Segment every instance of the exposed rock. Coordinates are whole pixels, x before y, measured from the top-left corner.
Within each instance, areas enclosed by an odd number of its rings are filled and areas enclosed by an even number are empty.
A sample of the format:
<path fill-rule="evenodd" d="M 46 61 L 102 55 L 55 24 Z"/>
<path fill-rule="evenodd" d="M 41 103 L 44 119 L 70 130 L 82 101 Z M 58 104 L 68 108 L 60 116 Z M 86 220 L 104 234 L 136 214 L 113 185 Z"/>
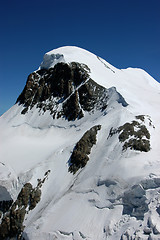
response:
<path fill-rule="evenodd" d="M 94 144 L 96 144 L 96 137 L 98 130 L 102 129 L 101 128 L 101 125 L 98 125 L 93 127 L 85 133 L 76 145 L 74 149 L 69 162 L 70 166 L 69 167 L 69 171 L 75 174 L 79 169 L 84 167 L 89 159 L 88 155 L 89 155 Z"/>
<path fill-rule="evenodd" d="M 80 104 L 81 104 L 83 110 L 88 111 L 90 111 L 94 109 L 104 110 L 107 106 L 107 102 L 108 96 L 107 89 L 99 85 L 91 79 L 89 79 L 86 83 L 81 86 L 78 91 L 79 93 Z"/>
<path fill-rule="evenodd" d="M 94 110 L 98 110 L 103 111 L 107 108 L 107 102 L 110 95 L 114 95 L 116 92 L 116 97 L 115 101 L 120 102 L 124 107 L 128 105 L 127 104 L 121 95 L 117 93 L 116 88 L 112 88 L 115 90 L 109 92 L 107 89 L 99 85 L 89 77 L 90 70 L 87 65 L 74 62 L 69 64 L 63 63 L 57 63 L 53 68 L 45 69 L 41 69 L 29 75 L 27 81 L 26 85 L 24 89 L 18 98 L 16 103 L 23 104 L 24 108 L 21 113 L 25 114 L 34 106 L 35 106 L 44 112 L 49 111 L 53 118 L 57 118 L 64 117 L 69 121 L 82 118 L 84 116 L 83 111 L 89 112 Z"/>
<path fill-rule="evenodd" d="M 80 105 L 79 102 L 79 98 L 77 89 L 74 94 L 71 95 L 69 99 L 67 99 L 67 100 L 63 105 L 63 110 L 61 114 L 67 116 L 67 118 L 69 121 L 82 118 L 84 116 Z"/>
<path fill-rule="evenodd" d="M 150 134 L 148 130 L 145 125 L 143 125 L 137 121 L 131 121 L 133 122 L 129 123 L 128 122 L 116 129 L 111 128 L 110 130 L 109 137 L 112 137 L 113 135 L 118 133 L 119 134 L 119 138 L 118 136 L 120 142 L 124 143 L 123 146 L 123 150 L 125 150 L 128 148 L 132 149 L 133 150 L 148 152 L 150 149 Z M 141 116 L 140 114 L 140 118 L 142 118 Z"/>
<path fill-rule="evenodd" d="M 125 149 L 129 148 L 133 150 L 148 152 L 150 149 L 150 142 L 148 140 L 144 139 L 130 139 L 129 141 L 124 144 L 123 149 L 123 150 L 127 150 Z"/>
<path fill-rule="evenodd" d="M 37 204 L 40 200 L 41 194 L 41 190 L 38 188 L 34 189 L 33 189 L 30 195 L 30 199 L 29 210 L 31 210 L 35 208 Z"/>
<path fill-rule="evenodd" d="M 148 139 L 150 139 L 150 135 L 145 125 L 141 125 L 140 123 L 136 121 L 132 121 L 132 123 L 125 123 L 123 126 L 119 127 L 119 132 L 121 132 L 119 136 L 119 140 L 122 142 L 124 142 L 127 138 L 128 140 L 129 136 L 133 136 L 139 139 L 143 139 L 141 138 L 146 137 Z"/>
<path fill-rule="evenodd" d="M 40 200 L 40 189 L 33 189 L 31 184 L 30 183 L 26 183 L 21 190 L 18 196 L 16 201 L 13 204 L 9 212 L 3 217 L 2 222 L 0 226 L 0 239 L 5 239 L 13 237 L 17 237 L 20 236 L 23 231 L 24 228 L 23 223 L 26 212 L 27 207 L 29 206 L 29 210 L 32 210 Z M 38 199 L 37 196 L 37 191 L 38 193 Z M 5 231 L 3 230 L 4 228 L 5 230 Z"/>
<path fill-rule="evenodd" d="M 10 215 L 5 215 L 2 220 L 1 224 L 0 225 L 0 239 L 5 240 L 9 237 L 10 237 L 10 233 L 9 235 L 10 231 Z"/>
<path fill-rule="evenodd" d="M 139 115 L 135 117 L 138 119 L 139 119 L 144 122 L 145 118 L 145 115 Z"/>
<path fill-rule="evenodd" d="M 41 69 L 29 75 L 26 85 L 23 91 L 16 101 L 20 104 L 22 104 L 25 106 L 25 110 L 23 110 L 22 114 L 25 114 L 27 110 L 31 108 L 35 105 L 40 108 L 44 107 L 52 113 L 55 107 L 54 105 L 58 105 L 60 103 L 64 102 L 69 96 L 75 92 L 76 86 L 87 80 L 88 74 L 85 67 L 77 63 L 72 63 L 70 65 L 63 63 L 57 63 L 54 68 L 46 69 Z M 55 98 L 54 104 L 50 104 L 48 104 L 52 102 L 50 98 Z M 46 100 L 50 100 L 49 103 L 45 103 Z"/>
<path fill-rule="evenodd" d="M 12 209 L 13 208 L 15 207 L 15 210 L 17 206 L 19 207 L 24 206 L 26 208 L 30 201 L 30 195 L 33 190 L 32 185 L 30 183 L 26 183 L 21 190 L 17 198 L 17 199 L 13 205 Z"/>
<path fill-rule="evenodd" d="M 26 210 L 24 206 L 21 206 L 21 207 L 17 209 L 11 208 L 10 213 L 10 226 L 9 237 L 19 237 L 23 231 L 24 229 L 23 223 L 26 212 Z"/>
<path fill-rule="evenodd" d="M 26 183 L 21 190 L 17 198 L 17 199 L 12 205 L 9 211 L 3 216 L 2 221 L 0 225 L 0 238 L 1 240 L 5 240 L 13 238 L 20 239 L 22 233 L 24 229 L 23 222 L 26 214 L 28 210 L 29 211 L 34 209 L 39 201 L 41 196 L 41 192 L 40 188 L 48 176 L 48 175 L 50 171 L 49 169 L 45 174 L 43 180 L 39 180 L 37 185 L 34 189 L 31 183 Z"/>

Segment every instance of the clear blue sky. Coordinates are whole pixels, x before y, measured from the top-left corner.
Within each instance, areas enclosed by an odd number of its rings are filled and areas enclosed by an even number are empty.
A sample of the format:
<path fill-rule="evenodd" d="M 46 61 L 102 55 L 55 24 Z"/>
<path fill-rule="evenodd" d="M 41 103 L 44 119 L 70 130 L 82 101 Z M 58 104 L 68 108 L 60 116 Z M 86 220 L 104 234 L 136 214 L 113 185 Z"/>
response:
<path fill-rule="evenodd" d="M 44 53 L 58 47 L 69 45 L 74 45 L 86 49 L 103 58 L 113 65 L 118 68 L 137 67 L 144 69 L 153 77 L 160 82 L 160 0 L 71 0 L 7 0 L 1 1 L 0 10 L 0 115 L 12 106 L 23 89 L 29 74 L 38 68 L 42 60 Z"/>

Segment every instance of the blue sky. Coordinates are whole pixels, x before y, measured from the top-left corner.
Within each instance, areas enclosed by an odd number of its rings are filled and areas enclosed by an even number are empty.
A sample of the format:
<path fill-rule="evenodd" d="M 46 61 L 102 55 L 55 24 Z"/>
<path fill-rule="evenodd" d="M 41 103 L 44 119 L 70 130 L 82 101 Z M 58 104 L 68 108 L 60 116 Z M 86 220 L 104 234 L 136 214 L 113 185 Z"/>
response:
<path fill-rule="evenodd" d="M 153 77 L 160 82 L 160 0 L 97 0 L 42 0 L 6 0 L 1 2 L 0 11 L 0 111 L 0 115 L 10 108 L 16 101 L 17 98 L 23 89 L 29 74 L 38 68 L 43 58 L 44 53 L 58 47 L 69 45 L 74 45 L 86 49 L 103 58 L 117 68 L 138 67 L 144 69 Z"/>

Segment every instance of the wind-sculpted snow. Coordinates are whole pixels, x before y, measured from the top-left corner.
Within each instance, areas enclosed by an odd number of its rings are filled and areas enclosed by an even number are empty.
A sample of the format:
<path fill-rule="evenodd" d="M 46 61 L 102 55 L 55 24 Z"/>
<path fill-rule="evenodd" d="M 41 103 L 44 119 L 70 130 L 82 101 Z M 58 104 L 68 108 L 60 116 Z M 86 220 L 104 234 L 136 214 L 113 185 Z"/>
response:
<path fill-rule="evenodd" d="M 143 70 L 130 68 L 121 70 L 116 68 L 101 58 L 85 50 L 75 47 L 62 47 L 45 54 L 43 61 L 39 69 L 29 75 L 25 88 L 18 98 L 17 103 L 0 118 L 0 191 L 3 195 L 0 199 L 0 239 L 7 240 L 20 238 L 24 240 L 84 240 L 160 240 L 160 171 L 160 113 L 159 109 L 160 101 L 160 85 Z"/>

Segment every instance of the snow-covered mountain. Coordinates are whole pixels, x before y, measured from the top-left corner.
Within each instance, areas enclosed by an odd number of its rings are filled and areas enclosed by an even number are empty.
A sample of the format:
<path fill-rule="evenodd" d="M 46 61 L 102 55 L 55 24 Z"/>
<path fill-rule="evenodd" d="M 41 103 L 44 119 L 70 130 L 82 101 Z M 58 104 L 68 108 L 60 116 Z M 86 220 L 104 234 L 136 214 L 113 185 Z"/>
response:
<path fill-rule="evenodd" d="M 144 71 L 140 69 L 117 69 L 101 58 L 81 48 L 68 46 L 56 49 L 45 54 L 39 69 L 29 75 L 26 84 L 15 105 L 4 114 L 0 119 L 0 239 L 47 240 L 59 239 L 78 240 L 107 240 L 160 239 L 160 150 L 159 146 L 160 140 L 160 112 L 158 111 L 160 102 L 160 84 Z"/>

